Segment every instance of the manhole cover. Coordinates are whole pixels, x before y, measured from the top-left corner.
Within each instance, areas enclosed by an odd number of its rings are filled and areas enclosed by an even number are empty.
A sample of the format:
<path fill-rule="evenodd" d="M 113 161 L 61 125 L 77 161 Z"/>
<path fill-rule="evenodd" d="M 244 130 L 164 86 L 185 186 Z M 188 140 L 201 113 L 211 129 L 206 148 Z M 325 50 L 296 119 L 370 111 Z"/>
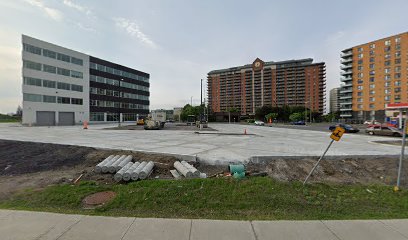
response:
<path fill-rule="evenodd" d="M 116 195 L 116 193 L 112 191 L 107 191 L 103 192 L 100 192 L 92 194 L 84 198 L 82 202 L 84 208 L 95 208 L 103 205 L 112 200 Z"/>

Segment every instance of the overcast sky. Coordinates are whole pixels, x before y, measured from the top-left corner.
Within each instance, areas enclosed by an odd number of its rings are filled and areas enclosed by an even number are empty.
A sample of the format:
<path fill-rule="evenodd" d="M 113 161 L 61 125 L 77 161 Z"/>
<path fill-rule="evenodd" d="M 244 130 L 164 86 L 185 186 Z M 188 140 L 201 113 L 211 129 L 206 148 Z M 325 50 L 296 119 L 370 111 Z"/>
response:
<path fill-rule="evenodd" d="M 21 86 L 21 33 L 49 42 L 143 71 L 150 74 L 151 109 L 179 107 L 189 103 L 192 95 L 194 104 L 200 104 L 200 78 L 205 79 L 208 71 L 251 63 L 257 56 L 265 61 L 277 61 L 312 57 L 317 62 L 326 62 L 327 72 L 327 94 L 330 89 L 339 85 L 339 54 L 342 49 L 406 31 L 408 26 L 408 1 L 404 0 L 399 1 L 311 0 L 263 1 L 213 0 L 141 0 L 0 0 L 0 112 L 4 113 L 13 112 L 22 101 Z"/>

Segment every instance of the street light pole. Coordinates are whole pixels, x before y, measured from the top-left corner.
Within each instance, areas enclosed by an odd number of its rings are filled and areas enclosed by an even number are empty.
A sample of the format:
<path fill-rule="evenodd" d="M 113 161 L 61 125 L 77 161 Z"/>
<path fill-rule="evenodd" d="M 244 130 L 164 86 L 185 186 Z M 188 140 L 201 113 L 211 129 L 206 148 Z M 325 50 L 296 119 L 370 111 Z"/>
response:
<path fill-rule="evenodd" d="M 121 123 L 120 119 L 121 113 L 121 102 L 122 104 L 121 100 L 122 100 L 120 88 L 121 88 L 121 81 L 123 81 L 123 79 L 120 79 L 119 84 L 119 101 L 120 99 L 119 103 L 119 107 L 118 122 L 118 127 L 121 127 Z"/>
<path fill-rule="evenodd" d="M 191 96 L 191 106 L 193 106 L 192 101 L 193 96 Z"/>

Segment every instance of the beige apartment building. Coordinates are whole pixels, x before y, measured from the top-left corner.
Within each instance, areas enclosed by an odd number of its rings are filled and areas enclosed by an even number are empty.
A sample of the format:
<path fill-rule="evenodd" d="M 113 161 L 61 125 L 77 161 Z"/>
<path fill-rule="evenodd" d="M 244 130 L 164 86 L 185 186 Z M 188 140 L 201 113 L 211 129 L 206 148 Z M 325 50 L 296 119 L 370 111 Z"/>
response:
<path fill-rule="evenodd" d="M 388 103 L 395 103 L 408 102 L 407 86 L 408 82 L 407 77 L 408 57 L 407 59 L 408 47 L 408 32 L 399 34 L 346 49 L 341 52 L 341 74 L 340 105 L 341 118 L 348 120 L 355 120 L 359 121 L 376 119 L 382 121 L 387 117 L 385 110 Z"/>

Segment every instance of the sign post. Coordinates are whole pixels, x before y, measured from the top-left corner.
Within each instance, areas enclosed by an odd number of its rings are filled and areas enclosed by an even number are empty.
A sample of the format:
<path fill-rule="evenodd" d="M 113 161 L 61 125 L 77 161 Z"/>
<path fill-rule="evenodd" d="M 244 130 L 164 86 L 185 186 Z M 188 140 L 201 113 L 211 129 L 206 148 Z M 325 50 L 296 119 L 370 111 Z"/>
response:
<path fill-rule="evenodd" d="M 398 175 L 397 180 L 397 184 L 395 188 L 394 187 L 394 191 L 399 191 L 400 184 L 401 172 L 402 168 L 402 164 L 404 156 L 405 147 L 407 131 L 407 117 L 406 117 L 404 122 L 403 133 L 402 142 L 401 153 L 399 161 Z M 408 111 L 406 114 L 408 115 Z"/>
<path fill-rule="evenodd" d="M 320 162 L 324 157 L 334 141 L 339 141 L 346 130 L 341 127 L 336 127 L 330 137 L 332 139 L 323 154 L 319 159 L 310 172 L 306 178 L 303 183 L 303 185 L 305 185 L 310 177 L 313 173 L 319 164 Z"/>

